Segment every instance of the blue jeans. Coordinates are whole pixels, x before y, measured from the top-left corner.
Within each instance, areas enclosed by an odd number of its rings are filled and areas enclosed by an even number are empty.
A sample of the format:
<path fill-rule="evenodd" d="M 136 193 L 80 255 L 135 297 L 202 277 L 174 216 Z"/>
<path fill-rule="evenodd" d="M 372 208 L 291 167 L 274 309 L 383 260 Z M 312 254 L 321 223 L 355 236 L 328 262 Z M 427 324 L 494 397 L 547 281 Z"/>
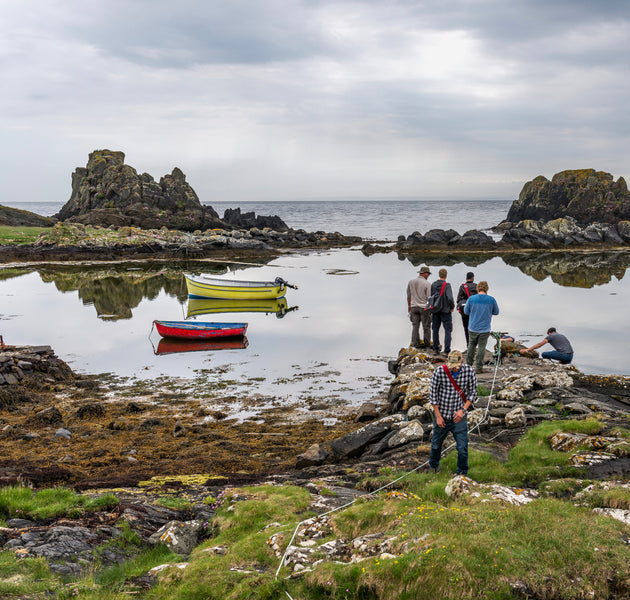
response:
<path fill-rule="evenodd" d="M 445 334 L 444 339 L 444 352 L 449 353 L 451 349 L 452 326 L 453 328 L 452 319 L 452 312 L 439 312 L 432 315 L 433 350 L 437 352 L 439 351 L 439 333 L 440 325 L 443 325 Z"/>
<path fill-rule="evenodd" d="M 541 353 L 542 358 L 558 360 L 562 364 L 568 364 L 572 363 L 573 353 L 562 353 L 555 350 Z"/>
<path fill-rule="evenodd" d="M 429 465 L 433 469 L 438 469 L 440 461 L 442 445 L 449 432 L 451 431 L 455 440 L 458 457 L 457 460 L 457 475 L 466 475 L 468 472 L 468 440 L 467 417 L 466 412 L 464 412 L 464 417 L 460 422 L 456 423 L 452 420 L 445 421 L 445 428 L 438 427 L 435 416 L 433 418 L 433 429 Z"/>

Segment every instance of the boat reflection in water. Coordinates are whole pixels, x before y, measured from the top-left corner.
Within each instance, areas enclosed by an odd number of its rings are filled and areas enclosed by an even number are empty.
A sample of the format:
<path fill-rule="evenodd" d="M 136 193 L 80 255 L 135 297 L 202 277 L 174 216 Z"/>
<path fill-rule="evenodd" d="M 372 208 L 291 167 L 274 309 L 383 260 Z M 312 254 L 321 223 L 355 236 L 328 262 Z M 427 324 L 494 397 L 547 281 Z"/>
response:
<path fill-rule="evenodd" d="M 215 340 L 189 340 L 173 338 L 161 338 L 156 349 L 154 351 L 156 355 L 160 355 L 176 353 L 202 351 L 230 350 L 231 349 L 245 349 L 248 345 L 248 339 L 244 336 L 234 336 L 232 337 Z"/>
<path fill-rule="evenodd" d="M 278 318 L 282 318 L 287 313 L 297 309 L 297 306 L 289 307 L 286 298 L 272 299 L 251 299 L 247 300 L 198 298 L 188 298 L 187 318 L 206 314 L 227 313 L 254 312 L 261 313 L 274 313 Z"/>

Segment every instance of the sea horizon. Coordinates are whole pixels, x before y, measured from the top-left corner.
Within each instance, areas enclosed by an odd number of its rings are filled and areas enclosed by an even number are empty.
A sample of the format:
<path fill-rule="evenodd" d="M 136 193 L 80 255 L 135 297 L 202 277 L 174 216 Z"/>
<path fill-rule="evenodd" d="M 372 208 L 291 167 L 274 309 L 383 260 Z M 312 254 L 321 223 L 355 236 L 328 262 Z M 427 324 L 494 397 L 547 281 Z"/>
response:
<path fill-rule="evenodd" d="M 212 207 L 222 218 L 226 209 L 239 209 L 243 212 L 253 212 L 259 216 L 279 216 L 290 228 L 310 231 L 338 232 L 350 236 L 358 236 L 367 240 L 396 241 L 399 236 L 407 236 L 415 232 L 425 233 L 431 229 L 453 229 L 462 234 L 471 229 L 488 231 L 506 218 L 512 200 L 479 198 L 466 200 L 454 199 L 413 199 L 408 197 L 397 199 L 393 197 L 364 199 L 357 197 L 345 200 L 338 197 L 336 199 L 253 201 L 240 202 L 223 200 L 210 203 L 202 202 L 204 206 Z M 4 205 L 25 210 L 44 216 L 54 216 L 66 203 L 58 202 L 23 202 Z"/>

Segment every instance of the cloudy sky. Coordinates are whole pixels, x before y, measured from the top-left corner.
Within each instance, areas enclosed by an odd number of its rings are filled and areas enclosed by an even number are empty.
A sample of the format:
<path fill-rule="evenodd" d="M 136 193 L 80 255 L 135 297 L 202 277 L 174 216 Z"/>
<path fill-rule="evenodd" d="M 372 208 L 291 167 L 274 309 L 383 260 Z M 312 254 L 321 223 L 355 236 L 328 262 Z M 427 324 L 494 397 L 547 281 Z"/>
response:
<path fill-rule="evenodd" d="M 158 179 L 178 165 L 203 201 L 285 200 L 341 197 L 516 198 L 524 182 L 540 174 L 550 177 L 559 170 L 590 167 L 629 178 L 630 6 L 625 0 L 220 0 L 0 0 L 0 59 L 2 82 L 0 97 L 0 202 L 37 201 L 65 202 L 70 197 L 71 171 L 87 162 L 89 152 L 102 148 L 125 151 L 127 164 Z"/>

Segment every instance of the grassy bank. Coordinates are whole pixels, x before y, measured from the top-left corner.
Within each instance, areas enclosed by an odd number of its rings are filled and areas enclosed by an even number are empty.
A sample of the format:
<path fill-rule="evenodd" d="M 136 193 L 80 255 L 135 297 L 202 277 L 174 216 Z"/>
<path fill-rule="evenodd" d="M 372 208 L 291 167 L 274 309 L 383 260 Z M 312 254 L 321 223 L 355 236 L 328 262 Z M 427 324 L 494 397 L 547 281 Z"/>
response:
<path fill-rule="evenodd" d="M 292 578 L 293 565 L 285 566 L 275 575 L 281 561 L 269 542 L 273 535 L 284 552 L 298 523 L 314 515 L 308 509 L 312 496 L 306 489 L 290 486 L 257 486 L 234 489 L 220 500 L 212 536 L 194 550 L 185 569 L 172 567 L 161 572 L 158 586 L 148 591 L 132 586 L 132 579 L 156 564 L 181 560 L 164 550 L 139 548 L 134 559 L 116 568 L 93 572 L 80 580 L 64 582 L 52 577 L 41 559 L 18 559 L 8 550 L 0 554 L 1 596 L 8 598 L 37 598 L 44 591 L 66 598 L 122 600 L 132 595 L 153 600 L 192 600 L 258 598 L 330 599 L 515 598 L 544 598 L 565 599 L 629 597 L 628 543 L 630 528 L 611 518 L 593 512 L 592 507 L 630 508 L 630 489 L 600 487 L 578 500 L 574 495 L 592 482 L 579 478 L 585 474 L 569 464 L 567 453 L 552 451 L 548 439 L 556 432 L 599 434 L 603 425 L 596 419 L 544 423 L 528 431 L 519 444 L 510 451 L 504 463 L 483 452 L 470 452 L 471 476 L 478 482 L 538 486 L 539 498 L 520 507 L 497 501 L 480 487 L 478 493 L 449 498 L 444 489 L 454 472 L 455 455 L 446 456 L 440 474 L 416 472 L 403 478 L 396 485 L 330 515 L 330 521 L 322 524 L 323 541 L 370 536 L 372 546 L 388 541 L 388 551 L 364 552 L 359 562 L 326 560 Z M 38 513 L 23 507 L 34 498 L 26 491 L 22 508 L 15 491 L 8 494 L 12 501 L 0 504 L 2 515 Z M 371 487 L 403 475 L 388 470 L 379 482 L 365 482 Z M 67 511 L 89 509 L 69 496 Z M 619 428 L 617 435 L 630 440 L 630 430 Z M 326 557 L 317 549 L 312 560 Z M 134 544 L 133 535 L 125 543 Z"/>
<path fill-rule="evenodd" d="M 52 227 L 36 227 L 14 226 L 0 226 L 0 246 L 10 246 L 17 245 L 34 244 L 42 233 L 48 233 L 52 232 Z"/>

